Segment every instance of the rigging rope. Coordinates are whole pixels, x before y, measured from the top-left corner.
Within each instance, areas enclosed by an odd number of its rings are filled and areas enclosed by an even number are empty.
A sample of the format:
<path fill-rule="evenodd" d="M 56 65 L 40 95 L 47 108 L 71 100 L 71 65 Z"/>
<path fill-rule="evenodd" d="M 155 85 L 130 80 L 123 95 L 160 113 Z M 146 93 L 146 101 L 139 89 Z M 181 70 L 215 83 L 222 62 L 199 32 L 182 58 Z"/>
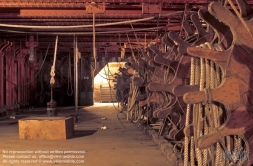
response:
<path fill-rule="evenodd" d="M 128 34 L 125 35 L 127 36 L 130 47 L 132 55 L 133 58 L 136 63 L 137 63 L 137 60 L 135 56 L 134 52 L 132 48 L 132 46 L 130 42 L 130 40 Z"/>
<path fill-rule="evenodd" d="M 54 80 L 55 72 L 55 66 L 56 58 L 57 48 L 58 40 L 58 36 L 56 36 L 55 46 L 54 53 L 53 66 L 52 64 L 50 75 L 51 76 L 50 83 L 52 87 L 53 85 L 54 83 L 55 85 L 55 78 Z"/>
<path fill-rule="evenodd" d="M 188 166 L 189 152 L 189 147 L 190 139 L 192 138 L 185 136 L 184 145 L 184 166 Z M 190 122 L 190 117 L 191 105 L 189 104 L 187 104 L 186 116 L 185 127 L 186 129 L 189 126 Z M 194 85 L 194 71 L 195 73 L 194 64 L 194 58 L 191 58 L 191 70 L 190 81 L 190 85 Z"/>
<path fill-rule="evenodd" d="M 52 88 L 55 83 L 55 78 L 54 80 L 55 74 L 55 70 L 56 56 L 57 52 L 58 38 L 58 34 L 56 37 L 55 44 L 54 55 L 53 64 L 51 68 L 50 76 L 51 76 L 50 82 L 51 86 L 51 101 L 53 101 L 53 93 Z"/>

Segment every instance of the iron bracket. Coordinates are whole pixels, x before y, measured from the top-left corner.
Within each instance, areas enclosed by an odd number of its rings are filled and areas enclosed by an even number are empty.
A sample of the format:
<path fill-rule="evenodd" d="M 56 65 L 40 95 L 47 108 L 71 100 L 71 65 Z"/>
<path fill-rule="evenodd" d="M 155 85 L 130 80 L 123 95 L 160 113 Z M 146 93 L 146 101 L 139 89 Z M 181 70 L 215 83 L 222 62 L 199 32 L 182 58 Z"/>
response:
<path fill-rule="evenodd" d="M 142 14 L 158 14 L 156 13 L 160 14 L 162 10 L 162 8 L 161 3 L 155 4 L 146 3 L 142 3 Z"/>
<path fill-rule="evenodd" d="M 92 3 L 86 2 L 86 13 L 105 13 L 105 5 L 104 1 L 103 3 L 99 3 L 91 2 Z"/>

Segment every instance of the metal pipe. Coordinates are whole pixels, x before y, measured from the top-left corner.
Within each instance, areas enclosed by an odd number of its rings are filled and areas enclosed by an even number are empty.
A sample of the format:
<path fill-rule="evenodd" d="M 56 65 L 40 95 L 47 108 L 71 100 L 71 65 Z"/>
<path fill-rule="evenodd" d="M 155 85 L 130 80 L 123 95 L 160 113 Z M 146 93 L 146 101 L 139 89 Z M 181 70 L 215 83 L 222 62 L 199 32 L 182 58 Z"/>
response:
<path fill-rule="evenodd" d="M 96 36 L 95 29 L 95 13 L 93 13 L 93 49 L 94 63 L 94 73 L 95 75 L 96 65 L 96 48 L 95 41 L 96 37 L 95 34 Z"/>
<path fill-rule="evenodd" d="M 74 34 L 74 40 L 73 44 L 74 56 L 73 55 L 74 59 L 74 88 L 75 94 L 74 92 L 75 96 L 75 120 L 74 118 L 76 124 L 78 120 L 77 120 L 78 104 L 78 69 L 77 54 L 77 38 Z"/>
<path fill-rule="evenodd" d="M 16 28 L 24 28 L 31 29 L 29 28 L 40 29 L 67 29 L 72 28 L 70 29 L 77 28 L 90 28 L 94 26 L 92 25 L 84 25 L 66 26 L 34 26 L 22 25 L 0 24 L 1 27 Z M 107 26 L 123 24 L 128 24 L 138 22 L 151 20 L 156 18 L 172 16 L 173 15 L 182 14 L 185 12 L 181 11 L 177 11 L 177 12 L 166 14 L 159 14 L 158 16 L 154 16 L 140 19 L 130 20 L 118 22 L 109 23 L 99 24 L 94 25 L 97 27 Z"/>
<path fill-rule="evenodd" d="M 96 52 L 96 35 L 95 26 L 96 28 L 95 21 L 95 13 L 93 13 L 93 49 L 94 63 L 94 69 L 92 75 L 92 91 L 94 94 L 94 80 L 96 69 L 97 65 L 96 67 L 97 64 L 96 55 L 97 57 Z M 94 102 L 94 97 L 93 100 Z"/>
<path fill-rule="evenodd" d="M 76 95 L 75 105 L 76 119 L 77 120 L 78 105 L 78 53 L 77 42 L 77 38 L 76 36 L 76 40 L 75 44 L 76 48 L 75 47 L 76 51 L 74 52 L 76 52 L 75 56 L 76 62 L 75 66 L 76 70 L 76 83 L 75 81 L 76 85 L 76 90 L 75 88 L 76 92 L 75 97 Z"/>

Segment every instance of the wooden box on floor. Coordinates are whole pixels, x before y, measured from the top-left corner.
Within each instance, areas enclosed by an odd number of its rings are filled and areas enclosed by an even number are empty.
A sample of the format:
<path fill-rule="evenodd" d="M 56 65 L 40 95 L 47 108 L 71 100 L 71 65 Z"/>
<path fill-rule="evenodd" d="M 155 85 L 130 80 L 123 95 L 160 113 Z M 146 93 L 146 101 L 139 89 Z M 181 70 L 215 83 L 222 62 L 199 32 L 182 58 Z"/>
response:
<path fill-rule="evenodd" d="M 74 133 L 74 121 L 72 117 L 27 117 L 29 118 L 20 119 L 19 122 L 19 139 L 35 139 L 54 140 L 65 140 L 72 137 Z"/>

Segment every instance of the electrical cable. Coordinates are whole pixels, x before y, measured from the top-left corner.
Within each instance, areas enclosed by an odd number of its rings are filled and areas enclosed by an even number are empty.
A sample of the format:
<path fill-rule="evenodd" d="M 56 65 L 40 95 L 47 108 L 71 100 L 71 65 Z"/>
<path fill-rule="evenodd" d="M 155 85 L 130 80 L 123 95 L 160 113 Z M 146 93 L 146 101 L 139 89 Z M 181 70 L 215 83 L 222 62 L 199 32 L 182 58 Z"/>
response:
<path fill-rule="evenodd" d="M 26 83 L 22 84 L 18 84 L 14 83 L 9 80 L 8 80 L 6 76 L 3 76 L 5 80 L 11 84 L 12 84 L 16 86 L 25 86 L 29 84 L 35 80 L 40 72 L 42 68 L 43 67 L 48 54 L 50 43 L 49 43 L 46 53 L 45 57 L 39 69 L 39 70 L 35 75 L 34 79 Z"/>

